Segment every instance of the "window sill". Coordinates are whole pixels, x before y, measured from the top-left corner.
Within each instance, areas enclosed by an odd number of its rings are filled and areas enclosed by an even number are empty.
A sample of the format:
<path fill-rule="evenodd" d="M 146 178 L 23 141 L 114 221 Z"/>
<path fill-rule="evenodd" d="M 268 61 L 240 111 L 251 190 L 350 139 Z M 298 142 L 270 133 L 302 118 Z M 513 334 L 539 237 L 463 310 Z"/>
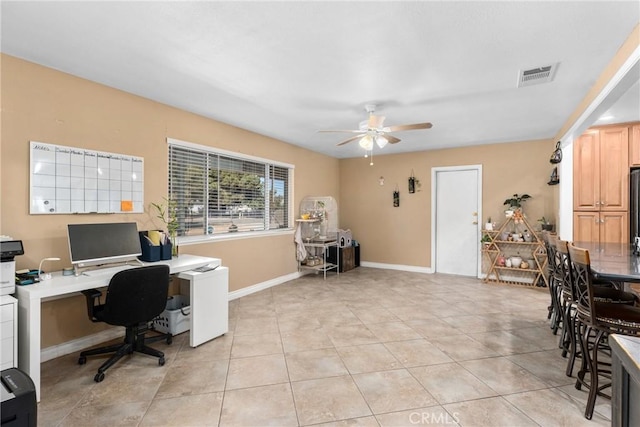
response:
<path fill-rule="evenodd" d="M 205 243 L 210 243 L 220 241 L 236 240 L 256 238 L 278 236 L 289 235 L 293 235 L 295 229 L 291 228 L 286 229 L 270 230 L 266 231 L 244 232 L 230 233 L 196 236 L 186 236 L 178 237 L 177 244 L 179 247 Z"/>

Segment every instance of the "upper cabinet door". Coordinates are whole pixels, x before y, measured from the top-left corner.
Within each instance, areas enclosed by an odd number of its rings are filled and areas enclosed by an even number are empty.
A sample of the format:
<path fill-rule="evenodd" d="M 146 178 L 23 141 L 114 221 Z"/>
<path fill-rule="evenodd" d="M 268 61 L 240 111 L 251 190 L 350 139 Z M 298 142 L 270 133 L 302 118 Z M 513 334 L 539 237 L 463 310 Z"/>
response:
<path fill-rule="evenodd" d="M 628 211 L 629 185 L 629 130 L 627 126 L 622 127 L 615 127 L 600 129 L 600 211 Z"/>
<path fill-rule="evenodd" d="M 630 165 L 631 167 L 640 166 L 640 124 L 631 127 L 629 138 L 629 145 Z"/>
<path fill-rule="evenodd" d="M 574 210 L 587 211 L 595 211 L 600 210 L 600 136 L 599 130 L 588 130 L 577 139 L 574 143 L 574 181 L 573 186 Z"/>

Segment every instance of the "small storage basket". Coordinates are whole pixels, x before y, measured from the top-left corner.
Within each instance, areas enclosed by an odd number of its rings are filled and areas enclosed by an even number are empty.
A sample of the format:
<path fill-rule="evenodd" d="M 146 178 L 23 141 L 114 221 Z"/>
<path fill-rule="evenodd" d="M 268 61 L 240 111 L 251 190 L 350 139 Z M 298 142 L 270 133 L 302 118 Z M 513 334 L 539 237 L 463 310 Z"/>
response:
<path fill-rule="evenodd" d="M 182 333 L 190 329 L 190 320 L 191 316 L 190 312 L 189 297 L 182 295 L 175 295 L 168 298 L 166 308 L 154 321 L 154 326 L 157 331 L 174 335 Z"/>

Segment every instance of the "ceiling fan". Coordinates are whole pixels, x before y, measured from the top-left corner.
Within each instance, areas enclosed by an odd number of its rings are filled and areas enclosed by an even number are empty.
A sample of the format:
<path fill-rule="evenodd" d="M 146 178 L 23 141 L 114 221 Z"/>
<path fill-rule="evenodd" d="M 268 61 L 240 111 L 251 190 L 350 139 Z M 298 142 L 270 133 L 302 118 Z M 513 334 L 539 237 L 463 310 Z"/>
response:
<path fill-rule="evenodd" d="M 339 146 L 344 145 L 350 142 L 360 139 L 360 146 L 367 151 L 372 151 L 374 141 L 382 149 L 387 143 L 394 144 L 402 140 L 388 133 L 392 132 L 423 129 L 428 129 L 432 127 L 431 123 L 423 123 L 388 126 L 384 126 L 385 116 L 374 115 L 376 104 L 366 104 L 365 109 L 369 116 L 368 120 L 360 122 L 358 130 L 321 130 L 318 132 L 344 132 L 358 134 L 336 144 Z"/>

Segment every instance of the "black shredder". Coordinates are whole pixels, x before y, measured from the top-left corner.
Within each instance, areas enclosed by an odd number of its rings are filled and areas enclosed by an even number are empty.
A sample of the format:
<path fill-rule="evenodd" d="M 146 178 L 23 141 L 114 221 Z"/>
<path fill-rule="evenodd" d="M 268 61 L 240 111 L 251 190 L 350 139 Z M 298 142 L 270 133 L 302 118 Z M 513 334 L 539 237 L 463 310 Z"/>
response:
<path fill-rule="evenodd" d="M 1 427 L 13 427 L 24 426 L 33 427 L 37 427 L 37 408 L 35 387 L 33 382 L 27 374 L 15 368 L 9 368 L 0 372 L 1 386 Z"/>

